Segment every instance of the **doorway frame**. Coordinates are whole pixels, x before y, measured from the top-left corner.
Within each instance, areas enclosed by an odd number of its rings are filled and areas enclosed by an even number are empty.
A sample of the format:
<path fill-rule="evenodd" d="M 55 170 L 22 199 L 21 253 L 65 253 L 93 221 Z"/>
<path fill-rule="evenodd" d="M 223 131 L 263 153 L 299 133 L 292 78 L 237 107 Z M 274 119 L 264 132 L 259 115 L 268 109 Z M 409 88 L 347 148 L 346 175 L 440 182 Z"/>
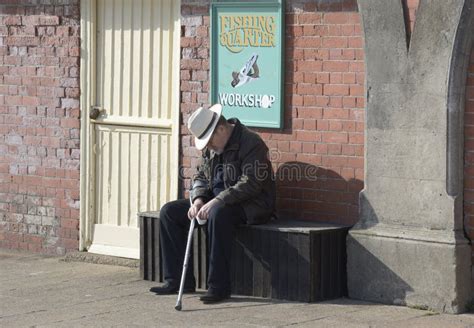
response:
<path fill-rule="evenodd" d="M 96 44 L 97 4 L 97 0 L 80 0 L 80 20 L 81 40 L 80 63 L 80 88 L 81 92 L 80 99 L 81 121 L 80 144 L 80 209 L 79 232 L 79 251 L 87 251 L 92 244 L 93 230 L 95 219 L 95 178 L 95 164 L 94 143 L 94 127 L 89 118 L 90 108 L 95 105 L 96 75 Z M 180 133 L 180 56 L 175 56 L 172 61 L 173 75 L 171 79 L 173 92 L 170 101 L 172 117 L 171 149 L 179 149 Z M 171 152 L 170 161 L 170 200 L 177 199 L 178 195 L 179 163 L 180 152 Z M 174 22 L 173 45 L 173 53 L 180 54 L 181 1 L 173 1 Z"/>

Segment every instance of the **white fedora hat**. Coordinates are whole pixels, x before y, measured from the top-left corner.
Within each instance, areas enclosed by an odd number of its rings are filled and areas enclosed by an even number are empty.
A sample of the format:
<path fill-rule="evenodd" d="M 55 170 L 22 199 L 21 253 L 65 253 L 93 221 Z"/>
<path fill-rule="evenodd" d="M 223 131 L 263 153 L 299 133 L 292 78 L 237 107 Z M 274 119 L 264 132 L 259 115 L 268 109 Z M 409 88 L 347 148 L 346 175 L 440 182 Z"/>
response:
<path fill-rule="evenodd" d="M 219 104 L 214 104 L 211 108 L 207 109 L 201 107 L 196 110 L 190 117 L 187 125 L 189 130 L 195 138 L 195 145 L 197 149 L 201 150 L 205 148 L 209 141 L 213 133 L 221 115 L 222 111 L 222 106 Z"/>

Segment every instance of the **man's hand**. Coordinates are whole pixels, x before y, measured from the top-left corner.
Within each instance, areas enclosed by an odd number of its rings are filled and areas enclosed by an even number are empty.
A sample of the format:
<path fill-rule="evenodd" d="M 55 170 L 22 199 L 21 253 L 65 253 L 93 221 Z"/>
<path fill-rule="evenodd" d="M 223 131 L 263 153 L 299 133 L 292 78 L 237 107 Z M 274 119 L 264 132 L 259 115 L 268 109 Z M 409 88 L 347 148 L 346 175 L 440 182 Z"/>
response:
<path fill-rule="evenodd" d="M 209 217 L 210 210 L 215 206 L 221 202 L 221 201 L 215 198 L 214 198 L 203 206 L 202 206 L 197 215 L 198 218 L 202 220 L 207 220 Z"/>
<path fill-rule="evenodd" d="M 198 198 L 194 200 L 193 204 L 188 211 L 188 218 L 191 220 L 196 217 L 196 216 L 201 208 L 204 204 L 203 200 L 200 198 Z"/>

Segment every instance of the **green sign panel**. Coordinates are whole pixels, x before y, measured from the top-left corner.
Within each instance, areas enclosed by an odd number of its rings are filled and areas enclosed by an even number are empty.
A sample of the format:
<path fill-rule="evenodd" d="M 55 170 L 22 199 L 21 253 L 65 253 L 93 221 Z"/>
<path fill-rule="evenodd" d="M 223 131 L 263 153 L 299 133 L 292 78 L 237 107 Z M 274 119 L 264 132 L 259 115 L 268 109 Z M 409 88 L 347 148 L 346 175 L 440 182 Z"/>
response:
<path fill-rule="evenodd" d="M 282 68 L 283 40 L 282 30 L 284 26 L 282 12 L 282 2 L 214 2 L 211 6 L 211 103 L 220 103 L 223 107 L 223 115 L 227 117 L 238 117 L 246 126 L 275 128 L 282 128 L 283 100 L 283 72 Z"/>

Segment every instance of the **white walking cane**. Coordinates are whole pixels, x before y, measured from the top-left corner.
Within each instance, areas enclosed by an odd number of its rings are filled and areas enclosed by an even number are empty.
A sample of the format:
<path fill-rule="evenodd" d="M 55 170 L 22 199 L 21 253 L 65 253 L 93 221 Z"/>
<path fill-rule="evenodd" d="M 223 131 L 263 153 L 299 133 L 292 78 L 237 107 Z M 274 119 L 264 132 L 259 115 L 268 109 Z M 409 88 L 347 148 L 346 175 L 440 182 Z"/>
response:
<path fill-rule="evenodd" d="M 192 242 L 193 234 L 196 218 L 192 218 L 191 222 L 188 235 L 186 248 L 181 279 L 178 297 L 177 302 L 175 308 L 177 311 L 181 311 L 182 307 L 182 298 L 183 292 L 186 273 L 190 255 L 190 250 Z M 192 207 L 192 202 L 190 197 L 190 202 Z"/>

